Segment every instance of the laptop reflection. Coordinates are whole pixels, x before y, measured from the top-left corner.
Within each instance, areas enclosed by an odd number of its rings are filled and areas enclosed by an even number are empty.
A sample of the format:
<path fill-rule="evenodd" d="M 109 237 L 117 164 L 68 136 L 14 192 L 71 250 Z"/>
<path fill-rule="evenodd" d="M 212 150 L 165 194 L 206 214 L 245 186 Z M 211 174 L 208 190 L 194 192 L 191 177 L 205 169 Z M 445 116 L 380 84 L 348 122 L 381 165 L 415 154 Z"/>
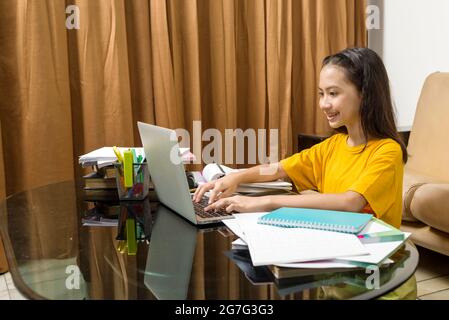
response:
<path fill-rule="evenodd" d="M 160 205 L 156 217 L 157 217 L 153 227 L 146 264 L 144 279 L 144 284 L 158 300 L 183 300 L 187 299 L 189 285 L 196 245 L 197 233 L 198 229 L 162 205 Z"/>

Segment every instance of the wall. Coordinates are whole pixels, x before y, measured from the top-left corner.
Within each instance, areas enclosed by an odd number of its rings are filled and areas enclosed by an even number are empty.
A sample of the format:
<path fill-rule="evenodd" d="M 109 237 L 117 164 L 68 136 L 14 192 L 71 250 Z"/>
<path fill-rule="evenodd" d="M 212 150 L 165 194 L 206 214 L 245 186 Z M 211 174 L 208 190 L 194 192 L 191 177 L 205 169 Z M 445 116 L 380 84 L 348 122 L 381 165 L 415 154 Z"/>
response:
<path fill-rule="evenodd" d="M 375 50 L 382 56 L 392 83 L 393 96 L 396 103 L 398 114 L 398 126 L 403 127 L 411 126 L 413 122 L 416 106 L 424 80 L 431 73 L 436 71 L 449 72 L 449 0 L 400 0 L 386 1 L 374 0 L 368 2 L 379 6 L 381 10 L 381 30 L 372 30 L 368 31 L 369 47 Z"/>

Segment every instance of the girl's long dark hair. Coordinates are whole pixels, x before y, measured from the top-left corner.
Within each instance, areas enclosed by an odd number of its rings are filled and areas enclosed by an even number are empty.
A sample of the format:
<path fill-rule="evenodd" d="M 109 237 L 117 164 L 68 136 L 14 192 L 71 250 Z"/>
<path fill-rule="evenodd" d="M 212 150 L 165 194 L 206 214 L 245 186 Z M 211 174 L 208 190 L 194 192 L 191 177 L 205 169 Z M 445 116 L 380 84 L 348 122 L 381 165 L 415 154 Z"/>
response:
<path fill-rule="evenodd" d="M 401 146 L 403 158 L 403 162 L 406 163 L 408 158 L 406 147 L 402 139 L 397 130 L 395 121 L 394 110 L 390 90 L 390 84 L 386 69 L 380 57 L 373 50 L 366 48 L 349 48 L 338 53 L 327 57 L 323 61 L 323 67 L 329 65 L 334 65 L 343 68 L 349 80 L 354 84 L 361 94 L 362 100 L 360 110 L 362 129 L 366 139 L 369 137 L 378 138 L 390 138 L 394 140 Z M 336 130 L 347 133 L 346 128 L 343 127 Z"/>

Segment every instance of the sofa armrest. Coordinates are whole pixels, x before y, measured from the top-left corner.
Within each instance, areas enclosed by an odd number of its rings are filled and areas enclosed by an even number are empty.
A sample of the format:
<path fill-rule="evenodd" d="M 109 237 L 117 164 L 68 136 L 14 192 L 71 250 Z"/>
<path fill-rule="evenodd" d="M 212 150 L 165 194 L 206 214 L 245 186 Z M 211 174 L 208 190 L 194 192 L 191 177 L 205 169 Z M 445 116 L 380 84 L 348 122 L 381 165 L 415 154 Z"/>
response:
<path fill-rule="evenodd" d="M 419 187 L 415 192 L 410 206 L 410 210 L 414 217 L 420 221 L 438 230 L 449 233 L 449 184 L 444 184 L 426 184 Z"/>

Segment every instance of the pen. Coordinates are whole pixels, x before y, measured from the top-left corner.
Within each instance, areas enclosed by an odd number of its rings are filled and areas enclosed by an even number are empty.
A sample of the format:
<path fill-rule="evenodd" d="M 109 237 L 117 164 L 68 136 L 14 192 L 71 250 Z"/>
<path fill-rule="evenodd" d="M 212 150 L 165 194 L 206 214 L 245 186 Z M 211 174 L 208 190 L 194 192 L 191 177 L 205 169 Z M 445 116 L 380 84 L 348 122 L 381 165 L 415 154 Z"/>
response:
<path fill-rule="evenodd" d="M 221 166 L 217 163 L 216 164 L 217 166 L 223 174 L 224 175 L 226 175 L 226 173 Z"/>
<path fill-rule="evenodd" d="M 137 157 L 136 152 L 134 148 L 131 148 L 132 153 L 133 157 L 133 163 L 136 163 L 137 161 Z"/>
<path fill-rule="evenodd" d="M 137 158 L 137 162 L 139 165 L 138 169 L 137 170 L 137 176 L 138 182 L 144 182 L 144 179 L 142 171 L 142 167 L 141 163 L 143 162 L 143 157 L 142 155 L 138 155 Z"/>
<path fill-rule="evenodd" d="M 119 149 L 115 146 L 113 146 L 113 150 L 117 158 L 120 163 L 123 163 L 123 158 Z"/>
<path fill-rule="evenodd" d="M 118 242 L 117 251 L 121 253 L 123 253 L 126 247 L 126 240 L 119 240 Z"/>
<path fill-rule="evenodd" d="M 123 157 L 123 161 L 124 181 L 124 187 L 129 188 L 133 187 L 133 181 L 134 183 L 133 174 L 134 170 L 133 169 L 133 157 L 131 149 L 126 151 L 124 151 Z"/>

